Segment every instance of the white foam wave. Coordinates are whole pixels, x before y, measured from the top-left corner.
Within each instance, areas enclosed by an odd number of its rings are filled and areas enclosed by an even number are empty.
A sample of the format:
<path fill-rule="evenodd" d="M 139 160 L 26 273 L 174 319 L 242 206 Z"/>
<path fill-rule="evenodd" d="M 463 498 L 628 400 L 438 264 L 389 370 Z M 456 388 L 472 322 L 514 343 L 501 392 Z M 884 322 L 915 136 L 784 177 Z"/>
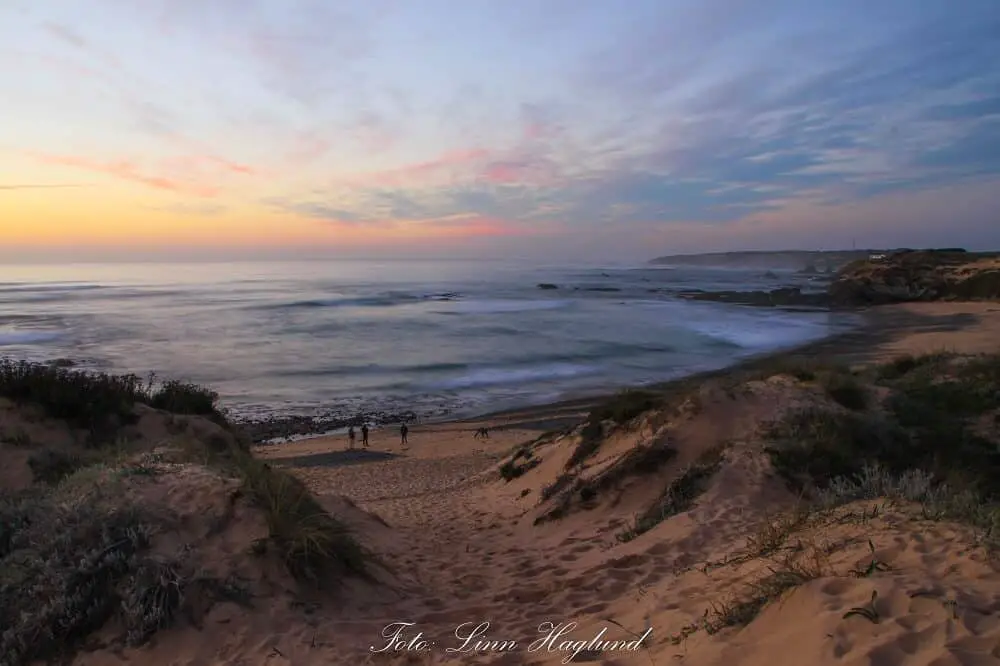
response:
<path fill-rule="evenodd" d="M 746 349 L 763 351 L 798 345 L 829 335 L 831 326 L 824 320 L 801 317 L 780 317 L 768 312 L 770 316 L 752 317 L 731 315 L 702 321 L 690 320 L 684 322 L 684 327 L 702 335 Z"/>

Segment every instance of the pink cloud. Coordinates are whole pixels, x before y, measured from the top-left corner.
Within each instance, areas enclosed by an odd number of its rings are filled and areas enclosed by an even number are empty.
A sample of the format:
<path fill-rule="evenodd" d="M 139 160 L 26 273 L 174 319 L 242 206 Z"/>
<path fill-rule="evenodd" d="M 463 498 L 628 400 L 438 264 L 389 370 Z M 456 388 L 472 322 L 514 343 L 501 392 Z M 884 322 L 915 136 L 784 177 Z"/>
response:
<path fill-rule="evenodd" d="M 189 177 L 205 172 L 211 171 L 245 175 L 257 175 L 256 169 L 247 165 L 231 161 L 215 155 L 205 154 L 201 155 L 186 155 L 162 161 L 165 170 Z"/>
<path fill-rule="evenodd" d="M 141 172 L 136 164 L 127 160 L 119 160 L 107 162 L 98 161 L 80 157 L 43 154 L 31 154 L 36 159 L 47 164 L 65 166 L 107 175 L 131 182 L 142 184 L 155 189 L 204 197 L 212 197 L 218 194 L 218 188 L 199 183 L 185 182 L 179 179 L 150 174 Z"/>

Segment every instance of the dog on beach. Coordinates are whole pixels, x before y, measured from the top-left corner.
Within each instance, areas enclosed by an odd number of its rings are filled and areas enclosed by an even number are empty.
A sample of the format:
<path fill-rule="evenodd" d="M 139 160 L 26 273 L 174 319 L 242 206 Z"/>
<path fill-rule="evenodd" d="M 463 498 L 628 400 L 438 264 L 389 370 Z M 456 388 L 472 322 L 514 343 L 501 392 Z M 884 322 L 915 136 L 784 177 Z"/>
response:
<path fill-rule="evenodd" d="M 486 427 L 481 427 L 476 430 L 474 435 L 474 439 L 489 439 L 489 429 Z"/>

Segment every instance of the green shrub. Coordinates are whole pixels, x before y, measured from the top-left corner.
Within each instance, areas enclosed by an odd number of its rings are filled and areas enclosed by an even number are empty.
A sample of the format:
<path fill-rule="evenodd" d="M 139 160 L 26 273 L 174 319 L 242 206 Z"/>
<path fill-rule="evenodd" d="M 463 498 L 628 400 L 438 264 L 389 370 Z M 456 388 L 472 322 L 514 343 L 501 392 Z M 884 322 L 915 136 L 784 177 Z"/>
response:
<path fill-rule="evenodd" d="M 938 364 L 952 358 L 953 355 L 943 352 L 932 353 L 917 355 L 908 354 L 899 356 L 888 362 L 877 367 L 876 372 L 878 379 L 891 381 L 903 377 L 916 369 Z"/>
<path fill-rule="evenodd" d="M 212 415 L 217 413 L 217 407 L 218 393 L 193 384 L 176 381 L 167 381 L 149 397 L 149 406 L 178 414 L 205 415 Z"/>
<path fill-rule="evenodd" d="M 0 358 L 0 395 L 17 403 L 38 405 L 50 418 L 66 420 L 72 426 L 88 430 L 92 436 L 90 441 L 95 445 L 105 444 L 107 434 L 121 426 L 135 421 L 134 408 L 135 403 L 144 403 L 158 409 L 180 414 L 205 415 L 225 426 L 225 419 L 217 407 L 218 394 L 213 391 L 193 384 L 176 381 L 165 382 L 154 391 L 152 376 L 145 384 L 134 374 L 117 375 L 78 370 L 59 365 L 33 363 Z"/>
<path fill-rule="evenodd" d="M 35 482 L 40 482 L 54 485 L 84 466 L 85 462 L 79 455 L 67 451 L 56 449 L 46 448 L 32 453 L 27 461 Z"/>
<path fill-rule="evenodd" d="M 855 475 L 867 464 L 879 462 L 893 470 L 904 469 L 912 463 L 915 447 L 907 433 L 894 424 L 871 415 L 850 412 L 844 413 L 818 408 L 804 408 L 791 411 L 780 421 L 772 425 L 766 435 L 776 444 L 767 448 L 774 467 L 797 490 L 825 487 L 834 477 Z"/>
<path fill-rule="evenodd" d="M 824 378 L 823 384 L 828 396 L 843 407 L 857 411 L 861 411 L 867 408 L 869 403 L 869 394 L 867 389 L 855 376 L 842 374 L 832 374 Z"/>
<path fill-rule="evenodd" d="M 596 424 L 609 419 L 619 425 L 623 425 L 646 412 L 660 407 L 663 403 L 663 395 L 651 391 L 635 389 L 628 389 L 620 392 L 605 402 L 593 408 L 588 418 L 589 423 Z"/>
<path fill-rule="evenodd" d="M 134 403 L 143 400 L 145 396 L 141 382 L 135 375 L 113 375 L 105 373 L 91 373 L 72 370 L 65 368 L 0 358 L 0 395 L 15 402 L 39 405 L 51 417 L 65 420 L 75 426 L 92 430 L 114 427 L 129 420 Z"/>

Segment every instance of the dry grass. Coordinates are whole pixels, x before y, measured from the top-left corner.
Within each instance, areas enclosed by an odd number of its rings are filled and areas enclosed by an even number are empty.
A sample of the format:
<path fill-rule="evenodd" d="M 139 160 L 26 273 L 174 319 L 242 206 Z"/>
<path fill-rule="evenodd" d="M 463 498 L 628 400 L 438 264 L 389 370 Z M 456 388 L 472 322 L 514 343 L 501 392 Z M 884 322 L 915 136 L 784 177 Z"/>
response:
<path fill-rule="evenodd" d="M 314 583 L 335 582 L 346 576 L 372 577 L 371 565 L 376 558 L 357 541 L 347 527 L 323 508 L 300 480 L 285 471 L 275 469 L 263 462 L 247 456 L 241 458 L 237 463 L 244 482 L 244 488 L 255 504 L 263 510 L 269 529 L 270 544 L 274 547 L 291 574 L 299 579 Z"/>
<path fill-rule="evenodd" d="M 713 634 L 728 627 L 740 627 L 748 625 L 770 604 L 780 601 L 790 591 L 810 581 L 834 574 L 825 549 L 811 543 L 803 547 L 797 552 L 769 565 L 767 574 L 748 583 L 738 592 L 725 601 L 713 603 L 705 621 L 706 633 Z"/>
<path fill-rule="evenodd" d="M 617 539 L 622 542 L 630 541 L 650 530 L 665 520 L 691 508 L 699 496 L 707 490 L 708 483 L 721 466 L 725 448 L 720 446 L 707 451 L 672 481 L 653 505 L 634 519 L 632 526 L 617 535 Z"/>

